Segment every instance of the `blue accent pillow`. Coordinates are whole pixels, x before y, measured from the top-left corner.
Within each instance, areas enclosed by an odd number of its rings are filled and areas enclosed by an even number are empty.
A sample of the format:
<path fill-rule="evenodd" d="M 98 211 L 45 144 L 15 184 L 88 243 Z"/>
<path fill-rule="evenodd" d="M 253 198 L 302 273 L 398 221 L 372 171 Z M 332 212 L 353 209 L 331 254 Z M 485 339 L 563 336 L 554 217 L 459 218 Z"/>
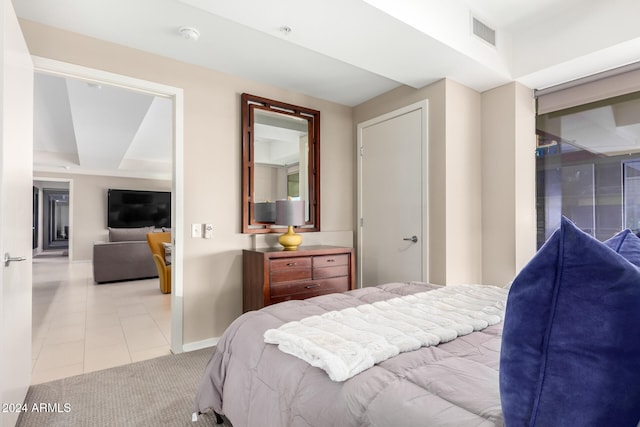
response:
<path fill-rule="evenodd" d="M 640 238 L 629 229 L 625 229 L 603 243 L 624 257 L 633 264 L 640 267 Z"/>
<path fill-rule="evenodd" d="M 507 427 L 576 426 L 636 426 L 640 418 L 640 269 L 615 251 L 636 244 L 625 235 L 607 244 L 602 243 L 583 232 L 564 217 L 561 225 L 513 281 L 508 297 L 504 322 L 499 375 L 502 406 L 505 423 Z M 618 246 L 615 250 L 608 245 Z"/>

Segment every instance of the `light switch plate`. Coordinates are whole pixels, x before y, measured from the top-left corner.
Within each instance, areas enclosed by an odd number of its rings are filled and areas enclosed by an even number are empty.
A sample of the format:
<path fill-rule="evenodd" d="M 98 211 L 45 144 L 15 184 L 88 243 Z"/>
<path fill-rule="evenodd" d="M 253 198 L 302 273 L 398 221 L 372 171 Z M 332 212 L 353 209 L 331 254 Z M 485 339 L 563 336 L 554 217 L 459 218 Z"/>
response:
<path fill-rule="evenodd" d="M 208 239 L 212 238 L 213 232 L 213 228 L 212 224 L 204 224 L 204 238 Z"/>
<path fill-rule="evenodd" d="M 201 238 L 202 236 L 202 224 L 192 224 L 192 233 L 191 231 L 192 238 Z"/>

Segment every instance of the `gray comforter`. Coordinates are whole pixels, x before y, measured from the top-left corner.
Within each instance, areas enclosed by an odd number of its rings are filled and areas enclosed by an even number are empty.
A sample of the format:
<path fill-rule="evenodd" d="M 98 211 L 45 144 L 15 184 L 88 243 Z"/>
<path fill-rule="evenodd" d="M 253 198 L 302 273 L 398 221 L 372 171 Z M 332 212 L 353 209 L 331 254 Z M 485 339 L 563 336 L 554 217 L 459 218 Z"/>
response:
<path fill-rule="evenodd" d="M 442 426 L 503 426 L 498 385 L 498 368 L 502 323 L 434 347 L 427 347 L 395 356 L 343 382 L 332 382 L 325 372 L 293 356 L 281 352 L 276 346 L 264 343 L 263 334 L 267 329 L 276 328 L 287 322 L 331 311 L 429 290 L 436 287 L 417 283 L 401 284 L 397 283 L 322 296 L 302 301 L 291 301 L 266 307 L 262 310 L 245 313 L 230 325 L 216 347 L 199 386 L 196 398 L 196 411 L 204 413 L 212 410 L 226 416 L 235 427 L 284 427 L 373 426 L 377 427 Z"/>

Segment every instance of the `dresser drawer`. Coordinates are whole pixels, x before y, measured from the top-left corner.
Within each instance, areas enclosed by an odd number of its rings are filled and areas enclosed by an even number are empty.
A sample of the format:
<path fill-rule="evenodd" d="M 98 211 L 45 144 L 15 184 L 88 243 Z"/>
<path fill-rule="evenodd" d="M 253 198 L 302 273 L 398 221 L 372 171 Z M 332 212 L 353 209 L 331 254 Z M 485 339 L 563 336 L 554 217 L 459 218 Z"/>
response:
<path fill-rule="evenodd" d="M 315 292 L 321 289 L 323 285 L 318 281 L 311 281 L 285 282 L 276 284 L 272 282 L 270 290 L 271 297 L 280 297 L 284 296 L 302 294 L 311 292 Z"/>
<path fill-rule="evenodd" d="M 350 285 L 349 278 L 345 276 L 327 279 L 302 282 L 295 282 L 283 283 L 271 286 L 270 290 L 271 296 L 271 303 L 275 303 L 290 300 L 304 299 L 325 294 L 337 292 L 344 292 L 350 290 Z"/>
<path fill-rule="evenodd" d="M 349 265 L 349 255 L 345 254 L 340 255 L 333 255 L 317 256 L 313 257 L 313 267 L 317 268 L 342 265 Z"/>
<path fill-rule="evenodd" d="M 297 268 L 283 269 L 271 271 L 270 279 L 272 284 L 284 282 L 297 281 L 304 280 L 308 280 L 312 278 L 312 272 L 310 267 L 306 268 Z"/>
<path fill-rule="evenodd" d="M 275 259 L 269 261 L 271 270 L 272 272 L 276 270 L 296 268 L 304 268 L 302 267 L 310 268 L 312 264 L 312 260 L 311 257 L 295 257 L 291 258 L 287 258 Z"/>
<path fill-rule="evenodd" d="M 349 274 L 349 265 L 339 265 L 335 266 L 319 268 L 313 268 L 313 279 L 318 279 L 335 277 L 346 276 Z"/>
<path fill-rule="evenodd" d="M 311 261 L 311 257 L 302 257 L 298 258 L 291 258 L 272 260 L 270 262 L 270 280 L 272 284 L 276 283 L 285 282 L 307 280 L 312 278 Z"/>

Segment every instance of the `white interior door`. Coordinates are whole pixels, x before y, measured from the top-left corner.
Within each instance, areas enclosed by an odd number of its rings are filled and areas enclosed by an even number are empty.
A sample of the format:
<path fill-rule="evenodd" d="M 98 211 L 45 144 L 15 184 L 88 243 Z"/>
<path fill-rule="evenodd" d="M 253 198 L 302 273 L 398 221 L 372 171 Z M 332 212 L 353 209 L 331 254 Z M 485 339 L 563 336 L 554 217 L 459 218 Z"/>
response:
<path fill-rule="evenodd" d="M 33 120 L 33 65 L 10 0 L 2 0 L 2 49 L 0 89 L 2 103 L 0 107 L 1 133 L 0 148 L 1 152 L 0 175 L 0 254 L 2 258 L 2 274 L 0 280 L 1 301 L 0 306 L 0 387 L 2 407 L 0 427 L 15 426 L 19 413 L 6 405 L 23 403 L 31 378 L 31 294 L 32 290 L 31 273 L 32 196 Z M 7 255 L 16 260 L 7 263 L 3 261 Z"/>
<path fill-rule="evenodd" d="M 360 222 L 358 237 L 358 286 L 369 286 L 392 282 L 412 281 L 427 281 L 428 224 L 427 219 L 427 101 L 423 101 L 358 125 L 358 141 L 360 148 L 360 157 L 358 167 L 358 207 Z"/>

